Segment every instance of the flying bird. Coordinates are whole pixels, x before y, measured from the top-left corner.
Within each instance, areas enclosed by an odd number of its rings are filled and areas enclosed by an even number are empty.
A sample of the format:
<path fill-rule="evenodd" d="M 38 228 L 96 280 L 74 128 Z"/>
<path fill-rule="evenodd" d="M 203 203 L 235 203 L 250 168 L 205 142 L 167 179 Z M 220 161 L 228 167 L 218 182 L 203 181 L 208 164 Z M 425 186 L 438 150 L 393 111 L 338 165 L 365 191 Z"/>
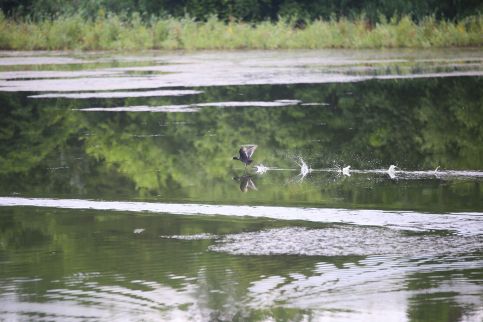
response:
<path fill-rule="evenodd" d="M 235 156 L 234 155 L 233 160 L 238 160 L 244 163 L 245 167 L 253 162 L 252 156 L 254 153 L 257 147 L 257 145 L 242 145 L 239 151 L 239 157 Z"/>

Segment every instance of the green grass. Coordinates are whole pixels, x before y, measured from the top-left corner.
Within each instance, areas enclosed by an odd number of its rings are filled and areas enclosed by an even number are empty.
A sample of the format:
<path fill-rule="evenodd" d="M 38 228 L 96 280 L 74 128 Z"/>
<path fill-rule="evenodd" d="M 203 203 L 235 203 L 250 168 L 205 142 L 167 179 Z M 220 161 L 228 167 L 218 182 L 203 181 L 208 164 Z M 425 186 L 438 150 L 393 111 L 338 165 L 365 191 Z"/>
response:
<path fill-rule="evenodd" d="M 458 22 L 439 21 L 432 17 L 428 17 L 415 24 L 408 16 L 383 21 L 374 25 L 369 24 L 363 16 L 355 20 L 342 19 L 325 21 L 317 20 L 307 24 L 304 29 L 295 29 L 291 21 L 282 18 L 277 23 L 263 22 L 254 25 L 242 22 L 232 22 L 226 23 L 213 17 L 204 22 L 198 22 L 188 18 L 153 18 L 148 22 L 142 21 L 139 15 L 134 14 L 128 20 L 117 15 L 109 14 L 88 21 L 79 15 L 60 17 L 53 20 L 33 21 L 26 20 L 18 21 L 6 18 L 0 11 L 0 49 L 13 50 L 133 50 L 152 49 L 281 49 L 304 48 L 310 49 L 321 48 L 411 48 L 476 46 L 483 46 L 483 17 L 479 15 L 470 17 Z"/>

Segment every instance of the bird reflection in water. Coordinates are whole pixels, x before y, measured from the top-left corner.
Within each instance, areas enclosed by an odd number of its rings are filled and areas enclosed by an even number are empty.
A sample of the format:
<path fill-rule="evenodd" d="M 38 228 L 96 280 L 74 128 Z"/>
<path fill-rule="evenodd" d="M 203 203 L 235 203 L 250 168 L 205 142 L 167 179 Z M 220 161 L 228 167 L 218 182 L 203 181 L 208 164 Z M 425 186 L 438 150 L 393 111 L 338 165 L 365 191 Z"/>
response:
<path fill-rule="evenodd" d="M 245 174 L 244 175 L 235 177 L 233 179 L 236 181 L 240 182 L 240 190 L 243 192 L 247 192 L 251 190 L 257 190 L 257 188 L 253 180 L 253 177 L 249 175 Z"/>

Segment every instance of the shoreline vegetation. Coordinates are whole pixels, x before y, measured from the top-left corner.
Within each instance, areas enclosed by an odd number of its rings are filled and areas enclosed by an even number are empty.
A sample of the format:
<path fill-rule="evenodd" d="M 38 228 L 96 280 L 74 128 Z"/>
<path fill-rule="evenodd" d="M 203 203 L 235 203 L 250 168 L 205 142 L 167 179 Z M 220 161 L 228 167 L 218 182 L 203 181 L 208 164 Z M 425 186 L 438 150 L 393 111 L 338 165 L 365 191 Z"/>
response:
<path fill-rule="evenodd" d="M 483 18 L 482 14 L 466 17 L 458 21 L 440 20 L 431 15 L 414 22 L 409 15 L 387 19 L 381 17 L 377 23 L 372 23 L 363 15 L 353 19 L 337 18 L 307 22 L 303 20 L 279 18 L 276 22 L 266 21 L 251 23 L 233 20 L 226 22 L 213 15 L 204 21 L 197 21 L 191 18 L 159 18 L 143 19 L 136 12 L 128 17 L 112 13 L 102 14 L 93 19 L 86 18 L 78 14 L 35 20 L 26 18 L 16 19 L 5 16 L 0 10 L 0 49 L 5 50 L 121 50 L 176 49 L 193 50 L 210 49 L 219 50 L 242 49 L 312 49 L 335 48 L 360 49 L 367 48 L 420 48 L 443 47 L 483 46 Z"/>

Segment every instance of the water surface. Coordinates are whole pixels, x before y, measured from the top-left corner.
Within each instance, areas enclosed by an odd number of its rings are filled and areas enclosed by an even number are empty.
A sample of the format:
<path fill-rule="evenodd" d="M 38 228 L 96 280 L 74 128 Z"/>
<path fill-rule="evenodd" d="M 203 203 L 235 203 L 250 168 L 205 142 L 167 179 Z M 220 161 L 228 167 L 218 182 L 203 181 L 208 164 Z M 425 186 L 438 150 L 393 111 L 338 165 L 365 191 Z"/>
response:
<path fill-rule="evenodd" d="M 0 314 L 4 320 L 97 321 L 101 320 L 286 321 L 409 321 L 481 321 L 483 317 L 483 190 L 483 128 L 483 57 L 478 49 L 433 51 L 272 51 L 176 53 L 154 52 L 126 55 L 103 53 L 0 53 Z M 233 158 L 242 144 L 258 144 L 253 165 L 247 169 Z"/>

